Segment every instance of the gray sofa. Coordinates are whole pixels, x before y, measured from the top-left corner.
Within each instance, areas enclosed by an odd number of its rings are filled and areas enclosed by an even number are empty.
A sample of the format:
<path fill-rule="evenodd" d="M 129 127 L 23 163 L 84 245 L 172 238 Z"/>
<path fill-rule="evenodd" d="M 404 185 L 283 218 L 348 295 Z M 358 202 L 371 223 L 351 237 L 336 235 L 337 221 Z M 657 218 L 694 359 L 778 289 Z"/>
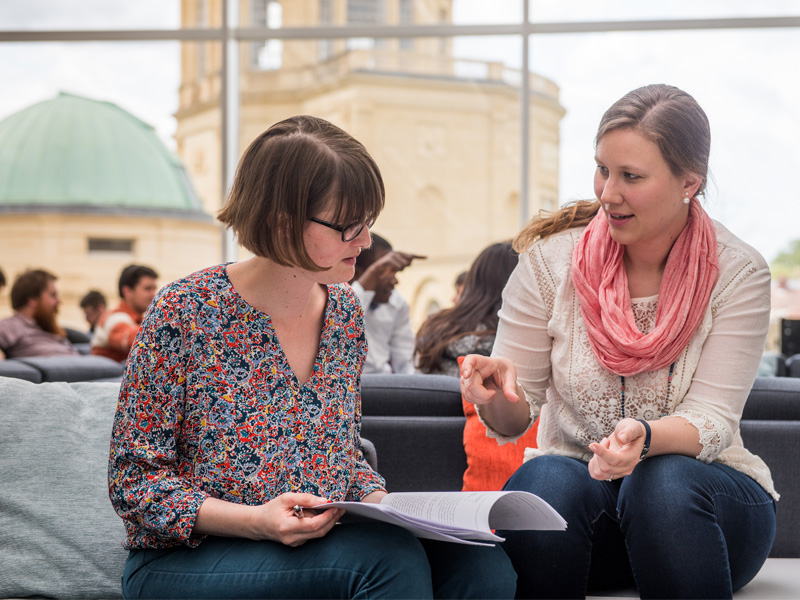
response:
<path fill-rule="evenodd" d="M 121 545 L 125 529 L 108 501 L 106 472 L 109 438 L 119 385 L 111 382 L 46 382 L 37 384 L 18 378 L 0 377 L 0 598 L 46 597 L 69 598 L 120 598 L 119 580 L 126 554 Z M 363 435 L 377 446 L 378 467 L 391 490 L 459 490 L 466 462 L 461 441 L 463 423 L 457 379 L 416 375 L 412 376 L 364 376 L 363 381 Z M 777 487 L 783 496 L 778 509 L 778 533 L 771 558 L 756 580 L 735 595 L 739 598 L 800 598 L 798 526 L 800 522 L 800 480 L 797 476 L 800 454 L 800 378 L 757 379 L 741 426 L 745 442 L 771 466 Z"/>
<path fill-rule="evenodd" d="M 111 381 L 120 381 L 125 366 L 107 357 L 80 354 L 73 356 L 55 356 L 19 358 L 0 360 L 0 377 L 10 377 L 27 380 L 33 383 L 54 382 Z"/>
<path fill-rule="evenodd" d="M 454 377 L 422 375 L 399 376 L 393 375 L 370 375 L 362 379 L 362 435 L 375 443 L 381 474 L 386 478 L 389 491 L 440 490 L 461 489 L 462 476 L 467 464 L 462 441 L 464 422 L 458 380 Z M 746 447 L 766 461 L 771 470 L 775 484 L 782 497 L 778 504 L 777 533 L 771 556 L 777 558 L 800 558 L 800 380 L 795 378 L 756 378 L 744 411 L 741 431 Z"/>

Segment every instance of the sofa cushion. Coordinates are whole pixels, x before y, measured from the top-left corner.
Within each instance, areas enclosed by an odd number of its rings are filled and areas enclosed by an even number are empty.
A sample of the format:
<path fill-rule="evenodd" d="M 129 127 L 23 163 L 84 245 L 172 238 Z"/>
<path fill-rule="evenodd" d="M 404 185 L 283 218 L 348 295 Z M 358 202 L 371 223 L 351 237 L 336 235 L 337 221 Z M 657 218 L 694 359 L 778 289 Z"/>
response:
<path fill-rule="evenodd" d="M 111 506 L 107 490 L 107 468 L 110 436 L 119 388 L 117 383 L 32 383 L 18 379 L 0 378 L 0 532 L 0 597 L 121 598 L 120 579 L 127 553 L 122 547 L 125 534 L 123 523 Z"/>
<path fill-rule="evenodd" d="M 22 379 L 35 383 L 42 382 L 42 375 L 40 371 L 24 363 L 17 359 L 8 359 L 6 360 L 0 360 L 0 377 L 8 377 Z"/>
<path fill-rule="evenodd" d="M 410 417 L 369 416 L 363 415 L 361 433 L 375 445 L 379 464 L 378 472 L 385 478 L 388 492 L 416 491 L 456 491 L 461 489 L 462 477 L 467 465 L 463 445 L 464 417 Z"/>
<path fill-rule="evenodd" d="M 56 356 L 23 358 L 17 359 L 40 371 L 45 382 L 78 382 L 114 378 L 121 378 L 124 368 L 120 363 L 106 357 L 78 355 L 74 356 Z"/>

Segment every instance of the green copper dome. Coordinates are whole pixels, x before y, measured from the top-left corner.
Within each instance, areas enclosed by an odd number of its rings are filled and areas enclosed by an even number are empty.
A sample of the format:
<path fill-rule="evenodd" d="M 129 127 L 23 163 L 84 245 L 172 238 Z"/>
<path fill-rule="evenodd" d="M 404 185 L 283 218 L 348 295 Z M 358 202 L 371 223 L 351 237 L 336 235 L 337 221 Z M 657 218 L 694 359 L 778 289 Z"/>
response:
<path fill-rule="evenodd" d="M 179 160 L 158 138 L 153 128 L 114 104 L 62 93 L 58 97 L 31 106 L 0 121 L 0 211 L 88 211 L 134 213 L 177 213 L 182 216 L 203 214 L 200 203 Z"/>

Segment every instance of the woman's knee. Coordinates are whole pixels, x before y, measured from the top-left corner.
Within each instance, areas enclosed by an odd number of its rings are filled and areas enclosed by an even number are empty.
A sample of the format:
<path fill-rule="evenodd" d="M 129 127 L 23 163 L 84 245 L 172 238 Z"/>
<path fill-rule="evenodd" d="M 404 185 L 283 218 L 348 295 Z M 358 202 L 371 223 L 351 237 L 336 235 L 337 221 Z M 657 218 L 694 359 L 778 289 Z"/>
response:
<path fill-rule="evenodd" d="M 691 457 L 677 455 L 665 455 L 649 458 L 639 463 L 631 474 L 624 479 L 621 485 L 618 500 L 618 516 L 621 522 L 642 519 L 652 526 L 655 522 L 679 520 L 685 511 L 698 509 L 710 510 L 708 487 L 704 472 L 709 466 Z"/>
<path fill-rule="evenodd" d="M 389 597 L 395 592 L 407 597 L 423 597 L 431 594 L 431 571 L 425 550 L 416 537 L 408 531 L 396 526 L 380 523 L 356 523 L 333 528 L 332 533 L 348 538 L 346 543 L 341 544 L 342 566 L 349 565 L 362 571 L 364 578 L 364 590 L 372 590 L 367 597 Z M 386 596 L 379 594 L 378 588 L 386 592 Z"/>
<path fill-rule="evenodd" d="M 550 491 L 563 493 L 566 481 L 572 486 L 574 482 L 579 484 L 589 479 L 587 465 L 583 461 L 567 457 L 555 455 L 547 455 L 534 458 L 523 463 L 512 475 L 504 486 L 503 490 L 510 490 L 529 491 L 538 495 L 546 494 Z"/>

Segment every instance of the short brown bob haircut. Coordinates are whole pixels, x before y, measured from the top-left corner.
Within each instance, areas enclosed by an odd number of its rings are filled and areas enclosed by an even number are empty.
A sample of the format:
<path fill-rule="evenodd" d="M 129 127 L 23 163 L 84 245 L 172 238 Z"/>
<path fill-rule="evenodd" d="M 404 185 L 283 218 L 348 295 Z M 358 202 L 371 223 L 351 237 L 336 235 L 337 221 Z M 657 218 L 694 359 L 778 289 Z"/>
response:
<path fill-rule="evenodd" d="M 344 225 L 368 222 L 377 218 L 384 206 L 385 190 L 380 172 L 375 162 L 362 144 L 340 128 L 323 119 L 311 116 L 295 116 L 273 125 L 253 141 L 241 158 L 227 202 L 218 214 L 219 220 L 234 231 L 240 244 L 254 254 L 285 266 L 296 266 L 313 271 L 325 270 L 311 260 L 304 245 L 303 234 L 308 218 L 317 217 L 330 206 L 334 209 L 333 222 Z"/>

